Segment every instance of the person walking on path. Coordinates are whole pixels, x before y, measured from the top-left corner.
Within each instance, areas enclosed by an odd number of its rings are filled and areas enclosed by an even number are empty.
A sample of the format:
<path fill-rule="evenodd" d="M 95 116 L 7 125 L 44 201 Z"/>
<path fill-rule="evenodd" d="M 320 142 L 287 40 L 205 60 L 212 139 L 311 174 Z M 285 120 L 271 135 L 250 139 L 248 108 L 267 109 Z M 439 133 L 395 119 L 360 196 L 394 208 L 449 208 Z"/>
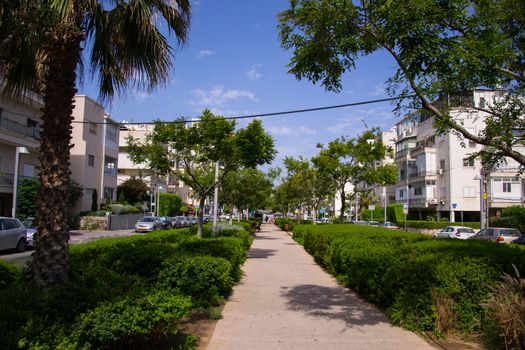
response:
<path fill-rule="evenodd" d="M 249 252 L 249 257 L 243 268 L 245 275 L 240 284 L 236 286 L 232 295 L 223 310 L 223 318 L 219 320 L 207 346 L 207 350 L 236 350 L 325 349 L 329 350 L 346 349 L 411 349 L 424 350 L 433 348 L 416 334 L 390 324 L 384 314 L 373 306 L 363 301 L 350 290 L 337 284 L 334 278 L 324 271 L 316 264 L 311 256 L 286 233 L 278 230 L 275 225 L 263 225 L 262 232 L 258 233 Z"/>

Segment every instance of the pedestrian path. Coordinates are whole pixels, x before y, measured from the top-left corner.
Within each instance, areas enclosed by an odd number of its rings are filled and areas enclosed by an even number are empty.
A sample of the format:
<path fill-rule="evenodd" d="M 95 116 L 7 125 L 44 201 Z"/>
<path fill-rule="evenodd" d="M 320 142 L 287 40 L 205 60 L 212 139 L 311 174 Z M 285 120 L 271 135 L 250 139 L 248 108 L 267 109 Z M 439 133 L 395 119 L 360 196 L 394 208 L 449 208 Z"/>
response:
<path fill-rule="evenodd" d="M 257 234 L 244 267 L 245 276 L 236 288 L 223 310 L 223 317 L 218 323 L 208 345 L 207 350 L 236 350 L 321 349 L 325 350 L 338 349 L 433 349 L 430 345 L 415 334 L 398 327 L 391 326 L 384 315 L 374 307 L 358 298 L 352 291 L 338 285 L 334 278 L 320 268 L 303 248 L 292 240 L 290 236 L 273 225 L 262 225 L 262 231 Z"/>

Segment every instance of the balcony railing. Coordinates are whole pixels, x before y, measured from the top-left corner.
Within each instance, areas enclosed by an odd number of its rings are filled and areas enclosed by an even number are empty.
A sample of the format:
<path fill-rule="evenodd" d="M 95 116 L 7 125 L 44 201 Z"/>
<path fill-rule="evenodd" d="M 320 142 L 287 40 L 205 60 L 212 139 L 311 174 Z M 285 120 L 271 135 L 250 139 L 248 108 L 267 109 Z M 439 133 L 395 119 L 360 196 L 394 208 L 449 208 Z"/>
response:
<path fill-rule="evenodd" d="M 33 127 L 29 127 L 12 120 L 6 118 L 0 117 L 0 128 L 5 129 L 12 131 L 21 135 L 27 136 L 39 140 L 41 137 L 41 129 L 39 126 Z"/>
<path fill-rule="evenodd" d="M 405 157 L 409 154 L 410 150 L 411 149 L 405 149 L 401 150 L 397 152 L 396 151 L 395 158 L 398 159 L 396 158 L 401 158 Z"/>
<path fill-rule="evenodd" d="M 415 178 L 433 176 L 437 176 L 438 172 L 435 170 L 426 170 L 420 172 L 409 174 L 409 177 L 410 179 Z"/>

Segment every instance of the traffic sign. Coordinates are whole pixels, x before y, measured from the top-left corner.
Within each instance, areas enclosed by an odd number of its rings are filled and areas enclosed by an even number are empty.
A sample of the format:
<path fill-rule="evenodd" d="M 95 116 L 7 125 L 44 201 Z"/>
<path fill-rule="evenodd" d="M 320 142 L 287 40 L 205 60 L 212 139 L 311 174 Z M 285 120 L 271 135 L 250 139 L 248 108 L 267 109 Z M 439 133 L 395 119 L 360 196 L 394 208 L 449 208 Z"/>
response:
<path fill-rule="evenodd" d="M 452 203 L 452 208 L 455 209 L 457 208 L 457 203 Z"/>
<path fill-rule="evenodd" d="M 368 208 L 370 210 L 375 210 L 375 205 L 369 205 Z"/>
<path fill-rule="evenodd" d="M 408 204 L 404 203 L 406 204 L 403 204 L 403 208 L 404 210 L 408 210 Z"/>

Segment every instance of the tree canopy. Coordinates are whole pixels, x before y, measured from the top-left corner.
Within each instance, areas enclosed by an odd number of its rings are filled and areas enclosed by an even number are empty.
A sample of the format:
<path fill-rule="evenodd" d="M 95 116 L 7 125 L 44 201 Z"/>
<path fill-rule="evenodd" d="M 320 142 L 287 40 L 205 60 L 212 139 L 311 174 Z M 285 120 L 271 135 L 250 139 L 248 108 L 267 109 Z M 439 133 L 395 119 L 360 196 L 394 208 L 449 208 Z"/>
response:
<path fill-rule="evenodd" d="M 359 58 L 380 50 L 386 51 L 398 66 L 397 72 L 387 81 L 387 91 L 393 96 L 403 97 L 397 108 L 401 110 L 425 109 L 435 117 L 435 126 L 442 132 L 451 131 L 460 136 L 485 146 L 477 155 L 490 164 L 501 162 L 507 157 L 513 158 L 525 167 L 525 156 L 515 148 L 525 142 L 525 104 L 523 98 L 525 90 L 525 5 L 524 1 L 504 0 L 489 0 L 485 1 L 463 0 L 446 1 L 434 0 L 379 1 L 325 0 L 292 0 L 289 8 L 279 14 L 280 35 L 283 48 L 294 51 L 289 65 L 290 72 L 300 79 L 304 78 L 315 83 L 320 82 L 327 90 L 340 91 L 342 85 L 341 78 L 345 72 L 354 70 Z M 438 102 L 449 94 L 466 94 L 479 87 L 498 89 L 501 98 L 488 107 L 468 106 L 486 115 L 485 129 L 478 133 L 474 133 L 464 128 L 460 121 L 451 117 L 449 104 Z"/>
<path fill-rule="evenodd" d="M 260 120 L 254 120 L 244 128 L 235 130 L 235 121 L 227 120 L 223 117 L 214 115 L 210 110 L 204 110 L 201 117 L 190 125 L 182 118 L 170 123 L 156 122 L 153 132 L 147 136 L 144 143 L 132 138 L 128 138 L 128 150 L 131 160 L 136 163 L 146 163 L 151 167 L 159 170 L 161 175 L 172 173 L 193 189 L 193 193 L 199 198 L 200 209 L 204 207 L 205 199 L 210 195 L 216 184 L 222 183 L 225 177 L 232 171 L 244 168 L 254 168 L 259 165 L 271 162 L 276 153 L 273 140 L 264 130 Z M 216 182 L 214 176 L 216 161 L 220 166 L 220 178 Z M 198 233 L 202 233 L 202 217 L 203 213 L 201 209 L 198 224 Z M 174 163 L 178 164 L 175 168 L 170 165 Z"/>

